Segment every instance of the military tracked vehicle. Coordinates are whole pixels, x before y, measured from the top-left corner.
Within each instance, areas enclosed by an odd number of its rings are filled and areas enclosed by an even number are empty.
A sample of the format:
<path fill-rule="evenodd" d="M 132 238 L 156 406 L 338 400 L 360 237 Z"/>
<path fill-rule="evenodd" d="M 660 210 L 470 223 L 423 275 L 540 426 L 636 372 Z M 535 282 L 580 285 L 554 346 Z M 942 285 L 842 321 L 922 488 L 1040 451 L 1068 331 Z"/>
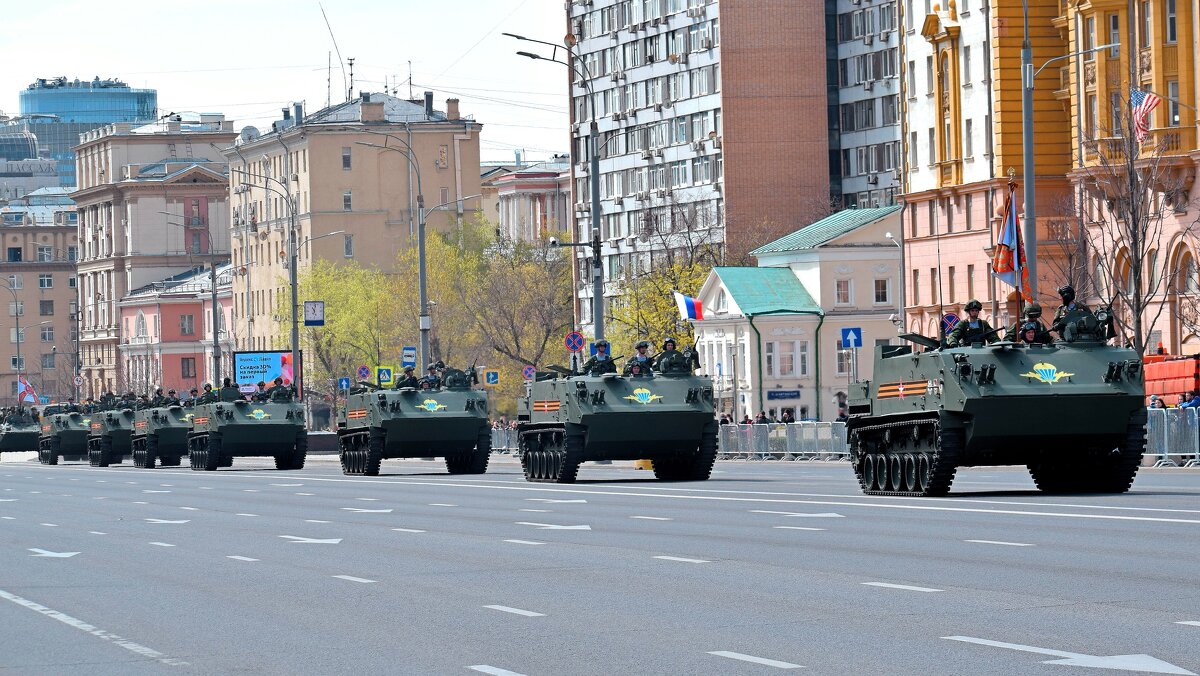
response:
<path fill-rule="evenodd" d="M 717 450 L 717 424 L 714 418 L 713 384 L 710 378 L 694 375 L 689 363 L 682 362 L 650 375 L 575 375 L 565 370 L 536 374 L 534 381 L 526 384 L 526 394 L 518 403 L 519 452 L 526 480 L 536 482 L 574 483 L 581 461 L 651 459 L 655 476 L 661 480 L 706 480 L 710 477 Z"/>
<path fill-rule="evenodd" d="M 65 412 L 63 407 L 52 406 L 44 408 L 41 415 L 41 433 L 39 437 L 38 461 L 43 464 L 56 465 L 60 459 L 71 461 L 79 461 L 85 459 L 88 453 L 88 441 L 91 431 L 91 416 L 80 412 Z"/>
<path fill-rule="evenodd" d="M 131 442 L 134 467 L 153 469 L 159 462 L 163 466 L 180 466 L 182 457 L 188 454 L 188 435 L 191 430 L 193 413 L 178 405 L 140 410 L 135 413 L 134 426 Z"/>
<path fill-rule="evenodd" d="M 345 409 L 339 414 L 338 429 L 341 466 L 346 475 L 378 475 L 382 459 L 443 456 L 449 474 L 481 474 L 486 472 L 491 451 L 491 432 L 488 419 L 488 402 L 486 392 L 471 389 L 471 377 L 462 371 L 450 368 L 444 375 L 445 386 L 433 389 L 404 388 L 397 390 L 383 390 L 364 384 L 349 395 Z"/>
<path fill-rule="evenodd" d="M 1062 339 L 1047 345 L 1004 342 L 943 349 L 937 340 L 913 334 L 901 336 L 924 350 L 908 345 L 875 347 L 874 380 L 855 383 L 850 389 L 847 431 L 854 470 L 864 493 L 873 495 L 938 496 L 948 493 L 958 466 L 1026 465 L 1039 490 L 1056 493 L 1085 492 L 1120 493 L 1128 490 L 1140 465 L 1145 443 L 1144 387 L 1141 360 L 1135 352 L 1106 344 L 1112 320 L 1105 308 L 1096 312 L 1074 312 L 1067 315 Z"/>
<path fill-rule="evenodd" d="M 39 450 L 39 438 L 41 431 L 40 425 L 25 411 L 8 416 L 3 424 L 0 424 L 0 453 L 9 452 L 32 452 Z"/>
<path fill-rule="evenodd" d="M 233 457 L 274 457 L 276 468 L 282 470 L 303 469 L 307 451 L 307 435 L 302 403 L 296 402 L 251 402 L 240 400 L 235 402 L 222 402 L 196 405 L 192 412 L 192 428 L 188 436 L 188 452 L 192 470 L 212 471 L 222 466 L 231 466 Z"/>
<path fill-rule="evenodd" d="M 88 453 L 89 465 L 97 467 L 106 467 L 112 464 L 119 464 L 132 452 L 131 443 L 135 411 L 130 408 L 118 408 L 91 413 L 90 434 L 88 441 Z"/>

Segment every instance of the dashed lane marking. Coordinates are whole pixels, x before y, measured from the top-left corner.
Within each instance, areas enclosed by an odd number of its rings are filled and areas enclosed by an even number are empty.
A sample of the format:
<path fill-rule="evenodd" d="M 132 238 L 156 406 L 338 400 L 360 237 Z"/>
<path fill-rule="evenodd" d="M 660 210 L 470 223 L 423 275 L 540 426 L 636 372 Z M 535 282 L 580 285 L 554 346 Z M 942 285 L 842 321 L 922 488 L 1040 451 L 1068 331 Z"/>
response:
<path fill-rule="evenodd" d="M 159 542 L 150 542 L 149 544 L 154 546 L 167 547 L 172 547 L 176 546 L 174 544 Z"/>
<path fill-rule="evenodd" d="M 332 522 L 325 520 L 306 519 L 305 521 L 309 523 L 327 524 Z"/>
<path fill-rule="evenodd" d="M 146 518 L 145 521 L 152 524 L 185 524 L 190 522 L 190 520 L 169 520 L 153 518 Z"/>
<path fill-rule="evenodd" d="M 1200 627 L 1200 621 L 1180 621 L 1175 624 L 1190 626 Z"/>
<path fill-rule="evenodd" d="M 943 592 L 944 590 L 939 589 L 915 586 L 878 582 L 862 582 L 863 585 L 876 587 L 921 592 L 928 593 L 939 592 Z"/>
<path fill-rule="evenodd" d="M 298 492 L 299 493 L 295 493 L 295 495 L 300 496 L 311 496 L 316 495 L 312 493 L 308 493 Z"/>
<path fill-rule="evenodd" d="M 541 509 L 519 509 L 518 511 L 522 512 L 537 513 L 551 513 L 553 510 Z"/>
<path fill-rule="evenodd" d="M 457 504 L 445 503 L 429 503 L 428 507 L 429 506 L 448 507 L 457 507 Z"/>
<path fill-rule="evenodd" d="M 1029 543 L 983 540 L 969 539 L 963 541 L 970 543 L 997 545 L 1003 546 L 1024 547 L 1032 547 L 1036 545 Z"/>
<path fill-rule="evenodd" d="M 677 562 L 696 563 L 708 563 L 712 561 L 699 559 L 669 556 L 654 556 L 653 558 L 661 560 Z"/>
<path fill-rule="evenodd" d="M 225 558 L 241 561 L 248 562 L 258 562 L 259 559 L 236 555 L 229 555 Z"/>
<path fill-rule="evenodd" d="M 143 489 L 142 493 L 169 493 L 172 491 L 166 490 L 155 490 Z"/>
<path fill-rule="evenodd" d="M 423 533 L 427 532 L 426 530 L 405 528 L 392 528 L 391 530 L 398 532 L 411 533 Z"/>
<path fill-rule="evenodd" d="M 730 651 L 710 651 L 708 654 L 721 657 L 782 669 L 799 669 L 804 667 L 800 665 L 772 659 L 759 657 Z"/>
<path fill-rule="evenodd" d="M 794 530 L 809 531 L 824 531 L 828 529 L 823 528 L 811 527 L 789 526 L 774 526 L 771 528 L 778 529 Z"/>
<path fill-rule="evenodd" d="M 96 627 L 83 621 L 6 591 L 0 589 L 0 597 L 16 604 L 44 615 L 74 628 L 102 639 L 141 656 L 146 657 L 171 666 L 184 666 L 189 664 L 182 660 L 168 657 L 164 654 Z"/>
<path fill-rule="evenodd" d="M 106 535 L 109 533 L 97 531 L 89 531 L 90 534 L 99 535 Z"/>
<path fill-rule="evenodd" d="M 366 584 L 370 583 L 374 583 L 377 581 L 352 576 L 344 575 L 334 575 L 333 578 L 354 582 Z"/>
<path fill-rule="evenodd" d="M 542 542 L 517 539 L 506 539 L 503 541 L 510 543 L 528 545 L 542 545 L 546 543 Z"/>
<path fill-rule="evenodd" d="M 642 520 L 661 521 L 671 521 L 674 519 L 666 517 L 644 516 L 629 516 L 630 519 Z"/>
<path fill-rule="evenodd" d="M 181 510 L 192 511 L 199 511 L 199 508 L 184 506 L 185 507 L 180 507 Z"/>
<path fill-rule="evenodd" d="M 523 674 L 500 668 L 488 665 L 481 664 L 479 665 L 471 665 L 466 668 L 481 673 L 488 674 L 492 676 L 524 676 Z"/>
<path fill-rule="evenodd" d="M 379 499 L 377 498 L 357 497 L 356 500 L 363 501 L 379 501 Z"/>
<path fill-rule="evenodd" d="M 48 527 L 58 527 L 58 524 L 50 523 L 41 523 L 40 525 Z"/>
<path fill-rule="evenodd" d="M 260 516 L 256 514 L 246 513 L 238 513 L 235 515 L 245 517 L 255 517 Z"/>
<path fill-rule="evenodd" d="M 528 617 L 544 617 L 546 614 L 500 605 L 485 605 L 484 608 L 490 609 L 512 614 Z"/>

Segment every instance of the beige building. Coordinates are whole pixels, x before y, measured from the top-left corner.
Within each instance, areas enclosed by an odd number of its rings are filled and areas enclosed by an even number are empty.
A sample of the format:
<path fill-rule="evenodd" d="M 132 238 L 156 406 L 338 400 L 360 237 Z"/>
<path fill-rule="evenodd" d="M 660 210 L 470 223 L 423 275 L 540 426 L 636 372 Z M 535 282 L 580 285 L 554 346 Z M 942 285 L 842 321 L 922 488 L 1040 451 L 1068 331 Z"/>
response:
<path fill-rule="evenodd" d="M 78 188 L 72 195 L 78 205 L 80 246 L 79 293 L 82 315 L 81 350 L 84 396 L 97 396 L 106 389 L 128 389 L 118 347 L 123 340 L 118 303 L 129 291 L 228 256 L 229 239 L 227 166 L 217 150 L 230 144 L 237 135 L 222 115 L 202 115 L 199 120 L 187 122 L 174 119 L 134 128 L 127 124 L 114 124 L 84 133 L 76 149 Z"/>
<path fill-rule="evenodd" d="M 3 257 L 0 261 L 0 300 L 8 310 L 0 314 L 0 330 L 6 349 L 0 369 L 0 402 L 8 406 L 16 403 L 18 373 L 26 376 L 38 395 L 64 399 L 74 393 L 75 356 L 76 262 L 78 254 L 75 205 L 61 187 L 38 189 L 0 209 L 0 235 L 3 239 Z"/>
<path fill-rule="evenodd" d="M 754 250 L 760 267 L 716 267 L 698 293 L 705 319 L 695 322 L 696 341 L 703 371 L 714 378 L 719 411 L 739 420 L 763 412 L 778 419 L 787 410 L 797 419 L 833 420 L 838 414 L 856 370 L 854 346 L 857 350 L 857 378 L 871 379 L 874 346 L 896 340 L 896 326 L 891 319 L 899 312 L 900 250 L 886 235 L 899 232 L 899 206 L 845 210 Z M 857 345 L 841 344 L 842 329 L 856 329 Z"/>
<path fill-rule="evenodd" d="M 418 196 L 423 196 L 425 209 L 446 205 L 428 216 L 428 227 L 444 231 L 480 206 L 479 122 L 460 117 L 457 98 L 448 100 L 445 112 L 434 110 L 431 92 L 421 101 L 409 101 L 382 94 L 362 93 L 359 98 L 304 116 L 300 106 L 284 111 L 284 116 L 267 135 L 247 128 L 234 146 L 222 151 L 231 164 L 233 235 L 235 345 L 242 350 L 286 349 L 291 313 L 282 310 L 289 298 L 287 240 L 291 201 L 298 234 L 298 267 L 301 272 L 316 258 L 333 261 L 353 261 L 364 266 L 392 271 L 401 250 L 415 245 L 419 221 Z"/>

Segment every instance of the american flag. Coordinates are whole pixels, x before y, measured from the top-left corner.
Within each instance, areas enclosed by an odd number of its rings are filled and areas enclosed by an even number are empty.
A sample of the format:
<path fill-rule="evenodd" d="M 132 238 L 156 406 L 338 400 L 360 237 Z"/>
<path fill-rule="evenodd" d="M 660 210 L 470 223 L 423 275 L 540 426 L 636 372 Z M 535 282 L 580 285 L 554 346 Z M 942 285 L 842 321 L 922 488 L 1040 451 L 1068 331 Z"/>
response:
<path fill-rule="evenodd" d="M 1130 103 L 1136 139 L 1140 143 L 1149 135 L 1150 127 L 1150 115 L 1161 101 L 1160 97 L 1151 92 L 1147 92 L 1136 88 L 1131 90 Z"/>

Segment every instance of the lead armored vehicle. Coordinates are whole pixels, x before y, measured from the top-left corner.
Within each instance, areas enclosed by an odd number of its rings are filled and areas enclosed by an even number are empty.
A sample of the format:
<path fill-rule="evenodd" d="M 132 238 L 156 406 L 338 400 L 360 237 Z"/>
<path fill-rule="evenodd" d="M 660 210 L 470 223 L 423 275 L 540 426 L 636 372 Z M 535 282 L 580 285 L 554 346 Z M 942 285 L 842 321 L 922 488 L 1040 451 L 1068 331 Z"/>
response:
<path fill-rule="evenodd" d="M 1140 465 L 1145 443 L 1144 387 L 1141 360 L 1135 352 L 1106 344 L 1110 318 L 1103 308 L 1096 313 L 1078 312 L 1068 314 L 1062 340 L 1047 345 L 1004 342 L 943 349 L 937 340 L 909 333 L 901 337 L 926 350 L 917 352 L 911 345 L 875 347 L 874 380 L 855 383 L 850 390 L 847 429 L 853 468 L 864 493 L 873 495 L 938 496 L 947 494 L 959 466 L 1026 465 L 1038 488 L 1046 492 L 1127 492 Z"/>
<path fill-rule="evenodd" d="M 364 385 L 350 394 L 344 411 L 339 415 L 338 430 L 341 466 L 346 475 L 378 475 L 382 459 L 443 456 L 449 474 L 481 474 L 486 472 L 491 451 L 491 433 L 488 417 L 487 392 L 471 389 L 471 377 L 458 369 L 448 369 L 444 375 L 445 386 L 433 389 L 404 388 L 397 390 L 386 390 Z"/>
<path fill-rule="evenodd" d="M 40 426 L 27 411 L 23 410 L 17 413 L 9 415 L 0 427 L 0 453 L 9 452 L 33 452 L 39 449 Z"/>
<path fill-rule="evenodd" d="M 131 408 L 115 408 L 91 413 L 90 432 L 88 443 L 88 459 L 91 466 L 106 467 L 112 464 L 119 464 L 132 452 L 131 441 L 135 411 Z"/>
<path fill-rule="evenodd" d="M 56 465 L 60 458 L 69 461 L 80 461 L 86 458 L 88 453 L 88 440 L 91 430 L 91 415 L 78 412 L 66 412 L 63 406 L 48 406 L 41 412 L 41 433 L 39 438 L 38 459 L 41 464 Z"/>
<path fill-rule="evenodd" d="M 661 480 L 707 480 L 711 474 L 717 451 L 717 424 L 714 418 L 713 384 L 710 378 L 694 375 L 690 365 L 683 362 L 650 375 L 628 376 L 613 373 L 601 375 L 574 375 L 564 370 L 537 374 L 518 403 L 519 452 L 526 480 L 538 482 L 574 483 L 581 461 L 651 459 L 655 476 Z"/>
<path fill-rule="evenodd" d="M 303 404 L 294 401 L 272 402 L 251 402 L 241 400 L 234 402 L 222 402 L 196 405 L 192 412 L 192 428 L 188 436 L 188 452 L 192 470 L 212 471 L 221 466 L 231 466 L 233 457 L 274 457 L 276 468 L 281 470 L 302 469 L 306 461 L 307 441 Z"/>
<path fill-rule="evenodd" d="M 163 466 L 180 466 L 182 457 L 188 454 L 188 435 L 191 430 L 193 413 L 178 405 L 140 410 L 135 413 L 134 426 L 131 442 L 134 467 L 153 469 L 159 462 Z"/>

